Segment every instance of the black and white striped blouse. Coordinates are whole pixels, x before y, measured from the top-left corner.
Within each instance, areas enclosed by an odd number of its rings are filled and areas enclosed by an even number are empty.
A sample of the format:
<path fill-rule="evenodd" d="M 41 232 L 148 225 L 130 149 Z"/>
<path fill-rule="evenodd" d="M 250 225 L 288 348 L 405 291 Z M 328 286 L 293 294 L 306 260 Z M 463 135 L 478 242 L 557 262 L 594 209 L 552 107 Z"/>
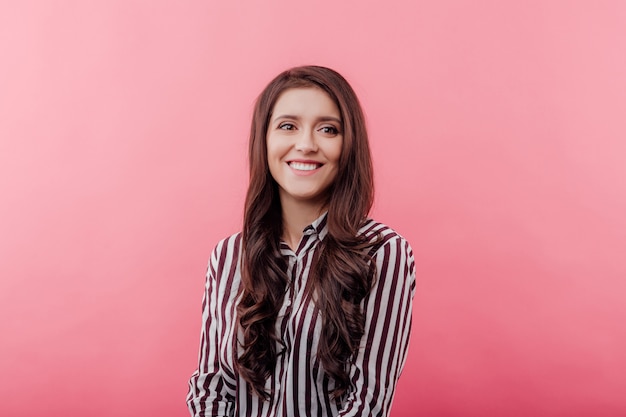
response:
<path fill-rule="evenodd" d="M 362 301 L 366 318 L 365 330 L 359 350 L 351 362 L 349 373 L 351 384 L 347 393 L 339 399 L 333 400 L 329 394 L 334 385 L 325 374 L 316 354 L 320 335 L 323 330 L 320 312 L 312 301 L 309 293 L 304 291 L 314 253 L 327 232 L 325 213 L 305 229 L 300 243 L 295 253 L 283 242 L 280 250 L 287 261 L 289 282 L 276 324 L 276 333 L 281 339 L 282 344 L 273 375 L 267 380 L 265 388 L 272 395 L 267 402 L 248 392 L 247 382 L 237 374 L 234 364 L 237 336 L 242 337 L 236 326 L 236 306 L 240 281 L 241 234 L 236 234 L 220 241 L 213 252 L 209 263 L 203 304 L 202 327 L 198 369 L 193 374 L 189 382 L 188 407 L 192 416 L 302 417 L 315 416 L 388 416 L 396 384 L 404 365 L 410 336 L 412 301 L 415 289 L 415 270 L 412 250 L 407 241 L 387 226 L 370 220 L 359 231 L 372 240 L 378 233 L 383 238 L 372 256 L 378 271 L 372 292 Z"/>

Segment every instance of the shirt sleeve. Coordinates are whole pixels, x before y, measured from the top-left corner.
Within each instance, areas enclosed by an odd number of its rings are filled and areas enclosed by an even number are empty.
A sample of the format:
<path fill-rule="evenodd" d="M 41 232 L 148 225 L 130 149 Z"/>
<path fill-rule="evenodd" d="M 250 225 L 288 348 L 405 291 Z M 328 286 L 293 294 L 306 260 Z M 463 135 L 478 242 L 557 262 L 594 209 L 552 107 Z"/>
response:
<path fill-rule="evenodd" d="M 219 244 L 212 254 L 207 271 L 205 289 L 202 306 L 202 323 L 198 367 L 189 380 L 189 391 L 187 397 L 187 405 L 192 417 L 219 416 L 232 416 L 234 407 L 234 390 L 229 385 L 220 366 L 219 351 L 219 329 L 223 327 L 220 323 L 221 317 L 220 307 L 225 302 L 224 295 L 218 279 L 220 262 L 218 260 Z"/>
<path fill-rule="evenodd" d="M 343 417 L 354 416 L 388 416 L 397 381 L 404 366 L 409 342 L 412 314 L 412 302 L 415 290 L 415 267 L 412 250 L 407 241 L 397 235 L 384 243 L 376 252 L 373 257 L 377 270 L 377 277 L 371 292 L 363 302 L 366 319 L 365 330 L 360 347 L 349 371 L 351 387 L 339 416 Z"/>

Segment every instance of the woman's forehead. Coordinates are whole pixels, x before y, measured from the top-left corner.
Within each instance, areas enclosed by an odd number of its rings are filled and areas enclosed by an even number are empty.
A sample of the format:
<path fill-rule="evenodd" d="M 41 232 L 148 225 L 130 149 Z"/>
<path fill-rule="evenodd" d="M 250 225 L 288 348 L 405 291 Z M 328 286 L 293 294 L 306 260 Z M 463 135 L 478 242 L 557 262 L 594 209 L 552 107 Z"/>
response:
<path fill-rule="evenodd" d="M 328 93 L 317 87 L 299 87 L 297 88 L 291 88 L 287 89 L 280 94 L 274 105 L 273 111 L 271 112 L 274 118 L 284 115 L 289 115 L 303 117 L 307 116 L 312 117 L 321 117 L 326 116 L 341 119 L 341 114 L 339 109 L 335 102 Z"/>

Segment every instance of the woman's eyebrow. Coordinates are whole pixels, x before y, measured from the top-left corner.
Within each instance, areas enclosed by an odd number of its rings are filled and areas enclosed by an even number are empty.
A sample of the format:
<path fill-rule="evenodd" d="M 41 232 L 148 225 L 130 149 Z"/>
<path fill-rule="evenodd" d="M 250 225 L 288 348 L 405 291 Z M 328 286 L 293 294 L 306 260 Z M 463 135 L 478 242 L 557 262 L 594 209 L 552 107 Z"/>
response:
<path fill-rule="evenodd" d="M 341 119 L 337 118 L 333 116 L 323 116 L 318 119 L 320 121 L 332 121 L 336 122 L 340 124 L 342 123 Z"/>
<path fill-rule="evenodd" d="M 341 119 L 338 118 L 333 116 L 322 116 L 318 118 L 315 120 L 324 122 L 329 121 L 333 121 L 338 123 L 341 124 Z M 300 121 L 302 117 L 295 115 L 282 115 L 275 117 L 273 120 L 275 121 L 283 119 L 290 119 Z"/>
<path fill-rule="evenodd" d="M 295 115 L 289 115 L 288 114 L 284 115 L 278 116 L 273 119 L 275 121 L 281 119 L 287 119 L 300 120 L 300 117 Z"/>

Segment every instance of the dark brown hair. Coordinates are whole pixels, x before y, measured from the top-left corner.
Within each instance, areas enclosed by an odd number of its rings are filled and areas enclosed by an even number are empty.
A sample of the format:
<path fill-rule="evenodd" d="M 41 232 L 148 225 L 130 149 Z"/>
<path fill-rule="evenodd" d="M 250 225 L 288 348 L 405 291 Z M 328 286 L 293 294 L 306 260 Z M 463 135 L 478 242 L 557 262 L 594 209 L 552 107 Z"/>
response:
<path fill-rule="evenodd" d="M 265 383 L 275 367 L 277 339 L 274 328 L 278 312 L 283 302 L 287 281 L 286 264 L 280 252 L 280 239 L 283 232 L 280 201 L 277 186 L 268 169 L 266 137 L 273 107 L 281 94 L 290 88 L 320 88 L 334 100 L 341 114 L 343 138 L 338 173 L 327 195 L 327 234 L 324 238 L 310 272 L 308 290 L 315 294 L 315 302 L 322 315 L 322 331 L 317 354 L 327 375 L 335 380 L 334 398 L 343 395 L 349 386 L 347 364 L 358 349 L 364 330 L 365 319 L 360 303 L 369 292 L 373 283 L 374 267 L 363 249 L 370 245 L 358 235 L 358 230 L 365 220 L 373 202 L 373 171 L 364 116 L 356 95 L 346 80 L 338 73 L 328 68 L 316 66 L 304 66 L 290 69 L 278 75 L 262 92 L 256 101 L 250 133 L 249 152 L 250 182 L 246 198 L 243 230 L 242 295 L 237 308 L 239 325 L 243 333 L 242 353 L 237 359 L 239 371 L 255 393 L 265 399 L 269 395 L 264 390 Z"/>

